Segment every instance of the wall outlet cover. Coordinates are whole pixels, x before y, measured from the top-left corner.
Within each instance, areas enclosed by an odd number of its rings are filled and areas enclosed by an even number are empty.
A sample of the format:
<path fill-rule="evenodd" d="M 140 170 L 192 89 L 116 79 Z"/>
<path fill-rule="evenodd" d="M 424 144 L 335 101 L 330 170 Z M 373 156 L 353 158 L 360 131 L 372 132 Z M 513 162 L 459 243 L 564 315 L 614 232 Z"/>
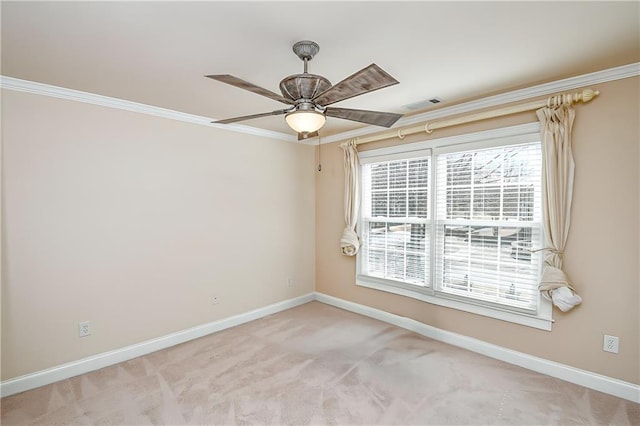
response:
<path fill-rule="evenodd" d="M 615 353 L 615 354 L 619 353 L 619 337 L 615 336 L 608 335 L 604 335 L 603 344 L 603 350 L 607 352 Z"/>
<path fill-rule="evenodd" d="M 79 323 L 79 337 L 86 337 L 90 335 L 91 333 L 90 325 L 90 321 L 84 321 Z"/>

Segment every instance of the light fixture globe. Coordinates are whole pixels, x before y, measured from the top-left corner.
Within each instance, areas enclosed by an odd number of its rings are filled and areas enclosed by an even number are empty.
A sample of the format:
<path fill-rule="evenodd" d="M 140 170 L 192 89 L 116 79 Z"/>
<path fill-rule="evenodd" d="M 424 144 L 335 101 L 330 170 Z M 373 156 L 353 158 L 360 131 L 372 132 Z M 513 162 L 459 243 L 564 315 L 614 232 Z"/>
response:
<path fill-rule="evenodd" d="M 322 128 L 326 121 L 326 117 L 321 113 L 313 109 L 299 109 L 289 113 L 285 117 L 286 122 L 292 129 L 298 133 L 312 133 L 317 131 Z"/>

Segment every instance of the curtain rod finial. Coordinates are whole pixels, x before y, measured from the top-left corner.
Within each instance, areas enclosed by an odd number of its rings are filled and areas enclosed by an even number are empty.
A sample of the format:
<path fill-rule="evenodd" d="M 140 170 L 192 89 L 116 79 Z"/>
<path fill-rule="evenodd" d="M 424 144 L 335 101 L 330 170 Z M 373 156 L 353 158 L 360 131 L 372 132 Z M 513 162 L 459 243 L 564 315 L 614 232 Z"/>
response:
<path fill-rule="evenodd" d="M 586 89 L 582 91 L 581 97 L 583 102 L 588 102 L 600 94 L 599 90 Z"/>

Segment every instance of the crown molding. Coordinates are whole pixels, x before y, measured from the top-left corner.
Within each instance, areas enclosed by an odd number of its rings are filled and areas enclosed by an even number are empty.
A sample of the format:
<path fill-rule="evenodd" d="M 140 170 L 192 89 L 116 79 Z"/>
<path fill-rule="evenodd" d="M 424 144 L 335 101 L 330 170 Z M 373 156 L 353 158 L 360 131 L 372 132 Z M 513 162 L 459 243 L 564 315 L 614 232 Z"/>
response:
<path fill-rule="evenodd" d="M 232 131 L 275 139 L 294 142 L 297 138 L 291 135 L 244 125 L 232 124 L 219 124 L 211 123 L 211 118 L 144 104 L 120 99 L 61 87 L 5 76 L 0 76 L 0 88 L 58 98 L 139 113 L 164 118 L 220 129 Z"/>
<path fill-rule="evenodd" d="M 296 136 L 244 125 L 232 124 L 224 125 L 211 123 L 211 118 L 96 94 L 0 75 L 0 88 L 81 102 L 129 111 L 221 129 L 286 141 L 312 145 L 318 142 L 318 137 L 299 142 Z M 640 62 L 617 67 L 513 91 L 414 115 L 400 119 L 392 128 L 400 128 L 436 119 L 516 102 L 601 83 L 640 76 Z M 362 128 L 321 138 L 320 143 L 325 144 L 366 136 L 380 132 L 380 128 L 376 126 L 367 126 Z"/>
<path fill-rule="evenodd" d="M 495 107 L 507 104 L 576 89 L 591 85 L 633 77 L 640 75 L 640 62 L 638 62 L 605 70 L 551 82 L 492 96 L 410 116 L 401 119 L 391 128 L 400 128 L 417 124 L 436 119 L 474 111 L 490 107 Z M 378 126 L 368 126 L 362 128 L 322 138 L 322 143 L 331 143 L 365 136 L 381 132 Z"/>

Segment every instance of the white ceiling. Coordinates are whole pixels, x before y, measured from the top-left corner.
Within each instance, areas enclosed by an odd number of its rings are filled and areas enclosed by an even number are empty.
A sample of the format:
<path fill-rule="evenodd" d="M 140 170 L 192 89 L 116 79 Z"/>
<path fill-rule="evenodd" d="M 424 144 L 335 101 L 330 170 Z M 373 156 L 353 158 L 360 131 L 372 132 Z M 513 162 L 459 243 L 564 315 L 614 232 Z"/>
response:
<path fill-rule="evenodd" d="M 443 105 L 640 61 L 640 2 L 235 2 L 2 2 L 2 75 L 79 90 L 218 119 L 266 112 L 283 108 L 279 102 L 203 77 L 207 74 L 231 74 L 278 93 L 278 82 L 286 76 L 302 72 L 303 65 L 290 48 L 297 41 L 307 39 L 319 43 L 321 52 L 309 63 L 309 71 L 337 82 L 373 62 L 399 80 L 400 84 L 338 103 L 334 106 L 406 113 L 413 112 L 402 107 L 437 96 L 444 100 Z M 267 117 L 240 123 L 291 134 L 282 117 Z M 330 118 L 322 131 L 325 136 L 359 128 L 362 124 Z"/>

